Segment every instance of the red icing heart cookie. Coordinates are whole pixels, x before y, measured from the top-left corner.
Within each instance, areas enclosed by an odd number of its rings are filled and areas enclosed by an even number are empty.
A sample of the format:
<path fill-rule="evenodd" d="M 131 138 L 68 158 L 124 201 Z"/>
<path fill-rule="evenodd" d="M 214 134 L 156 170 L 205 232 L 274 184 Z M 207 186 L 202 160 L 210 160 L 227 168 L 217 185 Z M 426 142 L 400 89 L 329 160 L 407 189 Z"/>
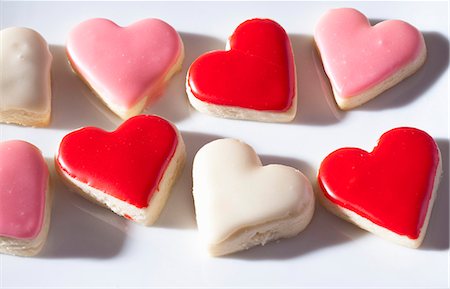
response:
<path fill-rule="evenodd" d="M 321 198 L 326 207 L 339 216 L 369 231 L 392 240 L 409 247 L 419 247 L 424 237 L 435 196 L 441 171 L 440 154 L 437 145 L 431 136 L 420 130 L 413 128 L 396 128 L 382 135 L 377 146 L 370 153 L 357 148 L 345 148 L 339 149 L 327 156 L 321 164 L 318 176 L 318 182 L 323 191 Z"/>
<path fill-rule="evenodd" d="M 274 21 L 267 19 L 253 19 L 241 23 L 229 39 L 228 45 L 231 49 L 224 51 L 213 51 L 200 56 L 191 66 L 188 73 L 186 86 L 188 95 L 192 105 L 200 111 L 224 117 L 270 121 L 290 121 L 295 117 L 296 109 L 296 76 L 293 55 L 289 38 L 283 28 Z"/>
<path fill-rule="evenodd" d="M 167 198 L 173 182 L 185 158 L 184 144 L 178 131 L 171 123 L 157 116 L 141 115 L 131 118 L 122 124 L 116 131 L 108 132 L 92 127 L 83 128 L 66 135 L 61 142 L 56 162 L 61 174 L 70 184 L 74 185 L 86 195 L 109 208 L 118 214 L 142 223 L 149 224 L 156 220 Z"/>

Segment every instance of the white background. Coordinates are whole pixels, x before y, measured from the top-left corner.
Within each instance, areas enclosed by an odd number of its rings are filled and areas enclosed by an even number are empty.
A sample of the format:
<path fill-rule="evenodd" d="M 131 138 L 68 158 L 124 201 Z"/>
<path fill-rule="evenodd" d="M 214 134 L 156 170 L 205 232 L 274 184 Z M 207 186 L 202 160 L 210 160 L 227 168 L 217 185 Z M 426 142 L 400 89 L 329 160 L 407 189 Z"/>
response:
<path fill-rule="evenodd" d="M 336 287 L 413 287 L 447 287 L 449 278 L 449 162 L 448 2 L 349 2 L 292 2 L 274 3 L 268 2 L 124 3 L 1 2 L 1 27 L 24 26 L 34 28 L 46 38 L 54 55 L 53 72 L 53 108 L 51 125 L 47 128 L 30 128 L 1 124 L 1 140 L 20 139 L 29 141 L 39 147 L 47 158 L 52 158 L 62 137 L 69 132 L 83 126 L 97 126 L 111 131 L 122 122 L 106 110 L 69 68 L 64 52 L 64 43 L 69 30 L 81 21 L 94 17 L 106 17 L 124 26 L 146 17 L 162 18 L 180 32 L 186 48 L 186 56 L 182 72 L 174 77 L 162 98 L 146 112 L 160 115 L 174 122 L 182 132 L 187 146 L 188 162 L 181 177 L 174 188 L 165 210 L 154 227 L 145 227 L 132 223 L 90 203 L 67 189 L 54 177 L 54 199 L 51 228 L 46 246 L 39 256 L 32 258 L 1 256 L 1 285 L 5 287 L 168 287 Z M 370 150 L 383 132 L 398 126 L 412 126 L 425 130 L 436 139 L 443 155 L 445 174 L 439 189 L 427 236 L 421 248 L 416 250 L 404 248 L 383 240 L 335 217 L 318 205 L 312 222 L 306 230 L 297 237 L 222 258 L 208 258 L 199 243 L 191 194 L 191 168 L 193 156 L 202 145 L 217 138 L 232 137 L 241 139 L 253 146 L 260 155 L 264 163 L 279 163 L 293 166 L 301 170 L 313 181 L 320 161 L 333 150 L 345 146 L 355 146 Z M 184 91 L 184 80 L 187 68 L 194 59 L 206 51 L 224 48 L 226 39 L 241 21 L 256 17 L 269 17 L 280 23 L 290 35 L 295 55 L 298 74 L 299 110 L 295 120 L 287 125 L 220 119 L 200 114 L 190 107 Z M 409 22 L 423 31 L 428 49 L 428 59 L 423 68 L 416 74 L 362 107 L 345 113 L 337 110 L 326 86 L 321 85 L 320 74 L 315 67 L 312 37 L 313 29 L 320 15 L 332 7 L 350 7 L 359 9 L 375 22 L 385 19 L 401 19 Z"/>

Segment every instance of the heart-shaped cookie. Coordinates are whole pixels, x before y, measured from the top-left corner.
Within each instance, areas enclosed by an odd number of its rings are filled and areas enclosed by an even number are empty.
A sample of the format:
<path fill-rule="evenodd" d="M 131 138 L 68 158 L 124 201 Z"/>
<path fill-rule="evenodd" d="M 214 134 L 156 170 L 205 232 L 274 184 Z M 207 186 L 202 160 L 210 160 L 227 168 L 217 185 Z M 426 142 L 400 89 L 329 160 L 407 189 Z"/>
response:
<path fill-rule="evenodd" d="M 37 32 L 29 28 L 15 27 L 10 27 L 0 31 L 0 70 L 2 73 L 0 79 L 0 122 L 11 123 L 29 126 L 47 126 L 50 120 L 51 112 L 51 67 L 52 57 L 45 39 Z"/>
<path fill-rule="evenodd" d="M 350 8 L 332 9 L 322 16 L 316 27 L 314 38 L 321 56 L 325 71 L 331 83 L 336 101 L 341 109 L 350 109 L 368 101 L 412 74 L 420 68 L 426 59 L 426 46 L 422 35 L 419 30 L 404 21 L 396 20 L 384 21 L 372 26 L 367 18 L 359 11 Z"/>
<path fill-rule="evenodd" d="M 318 181 L 323 193 L 321 199 L 327 208 L 339 216 L 369 231 L 403 245 L 411 247 L 418 247 L 424 238 L 436 193 L 441 172 L 441 165 L 439 149 L 433 138 L 423 131 L 413 128 L 396 128 L 383 134 L 373 151 L 369 152 L 356 148 L 345 148 L 339 149 L 327 156 L 321 164 L 318 176 Z"/>
<path fill-rule="evenodd" d="M 170 190 L 184 162 L 185 156 L 185 147 L 180 134 L 174 125 L 159 117 L 148 115 L 141 115 L 129 119 L 113 132 L 108 132 L 92 127 L 83 128 L 66 135 L 61 142 L 58 154 L 56 158 L 56 165 L 61 175 L 67 180 L 70 185 L 74 186 L 85 196 L 92 199 L 109 208 L 116 213 L 143 224 L 152 224 L 158 217 L 169 195 Z"/>
<path fill-rule="evenodd" d="M 145 19 L 137 22 L 127 27 L 120 27 L 108 19 L 90 19 L 80 24 L 70 31 L 67 43 L 67 53 L 71 64 L 74 69 L 81 77 L 96 93 L 114 113 L 125 119 L 138 114 L 143 110 L 152 97 L 159 95 L 172 75 L 180 69 L 184 54 L 181 38 L 173 27 L 159 19 Z"/>
<path fill-rule="evenodd" d="M 296 75 L 293 55 L 289 38 L 284 29 L 277 23 L 268 19 L 251 19 L 240 24 L 229 39 L 228 44 L 229 49 L 225 51 L 212 51 L 201 56 L 191 64 L 187 77 L 186 88 L 191 104 L 199 111 L 222 117 L 268 121 L 291 121 L 296 115 Z"/>
<path fill-rule="evenodd" d="M 255 152 L 249 145 L 234 139 L 219 139 L 208 144 L 201 148 L 195 157 L 193 167 L 193 192 L 198 228 L 208 248 L 210 254 L 216 256 L 223 255 L 242 250 L 277 239 L 295 236 L 309 224 L 314 211 L 314 197 L 311 185 L 307 178 L 299 171 L 290 167 L 275 164 L 264 166 Z"/>
<path fill-rule="evenodd" d="M 49 173 L 46 163 L 39 150 L 34 146 L 24 141 L 15 140 L 0 142 L 0 252 L 15 255 L 29 256 L 37 254 L 44 245 L 48 232 L 50 217 L 49 178 Z"/>

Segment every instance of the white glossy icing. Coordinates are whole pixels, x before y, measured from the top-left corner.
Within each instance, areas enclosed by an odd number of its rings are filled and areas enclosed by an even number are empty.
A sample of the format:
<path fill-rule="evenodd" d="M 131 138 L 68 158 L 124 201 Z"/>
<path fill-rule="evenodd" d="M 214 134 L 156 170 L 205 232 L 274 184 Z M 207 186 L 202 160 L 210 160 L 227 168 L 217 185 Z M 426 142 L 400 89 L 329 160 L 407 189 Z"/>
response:
<path fill-rule="evenodd" d="M 51 108 L 51 78 L 50 74 L 52 57 L 47 44 L 43 37 L 38 33 L 32 29 L 19 27 L 10 27 L 0 31 L 0 72 L 0 112 L 11 110 L 15 110 L 26 111 L 40 114 L 49 112 Z"/>
<path fill-rule="evenodd" d="M 310 182 L 302 173 L 291 167 L 280 165 L 271 165 L 263 166 L 256 153 L 249 145 L 234 139 L 219 139 L 204 146 L 196 155 L 193 166 L 193 190 L 198 228 L 207 243 L 212 244 L 220 243 L 232 234 L 240 229 L 269 222 L 275 220 L 297 215 L 308 206 L 314 203 L 314 198 Z"/>

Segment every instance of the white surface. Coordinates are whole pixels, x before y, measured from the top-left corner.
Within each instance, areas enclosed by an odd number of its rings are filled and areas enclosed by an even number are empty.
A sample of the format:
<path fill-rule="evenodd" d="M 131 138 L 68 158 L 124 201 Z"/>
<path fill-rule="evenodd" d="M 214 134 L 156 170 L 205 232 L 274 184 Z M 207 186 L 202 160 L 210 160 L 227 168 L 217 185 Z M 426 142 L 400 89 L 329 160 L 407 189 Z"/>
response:
<path fill-rule="evenodd" d="M 59 2 L 29 3 L 1 2 L 1 27 L 27 26 L 40 32 L 52 46 L 54 55 L 53 76 L 53 119 L 49 128 L 37 129 L 1 124 L 1 139 L 23 139 L 31 142 L 41 149 L 46 157 L 52 158 L 62 137 L 71 130 L 84 126 L 97 126 L 110 130 L 121 122 L 100 105 L 87 88 L 69 69 L 64 53 L 64 40 L 71 27 L 90 17 L 107 17 L 124 26 L 144 17 L 160 17 L 180 31 L 186 48 L 186 57 L 182 72 L 175 76 L 165 94 L 148 112 L 158 114 L 174 122 L 184 134 L 188 154 L 187 165 L 171 196 L 165 209 L 154 227 L 144 227 L 128 221 L 73 194 L 55 178 L 55 199 L 48 241 L 41 255 L 35 258 L 1 257 L 1 285 L 5 287 L 135 287 L 229 287 L 233 286 L 282 287 L 362 287 L 370 286 L 448 287 L 449 195 L 449 159 L 448 2 L 341 3 L 313 2 L 267 3 L 188 3 L 63 3 Z M 210 258 L 203 254 L 196 229 L 191 193 L 191 168 L 193 155 L 205 143 L 220 137 L 239 138 L 253 146 L 265 164 L 276 163 L 298 167 L 313 181 L 320 161 L 333 150 L 343 146 L 357 146 L 370 150 L 383 132 L 398 126 L 412 126 L 425 130 L 437 140 L 444 158 L 444 177 L 439 189 L 427 236 L 422 247 L 416 250 L 401 247 L 383 240 L 337 218 L 318 206 L 310 226 L 297 237 L 222 258 Z M 299 109 L 296 119 L 291 124 L 274 124 L 220 119 L 201 114 L 190 108 L 185 94 L 184 77 L 189 64 L 202 53 L 214 49 L 223 49 L 228 36 L 240 22 L 253 17 L 269 17 L 279 22 L 290 35 L 296 59 L 298 75 Z M 356 7 L 373 20 L 396 18 L 406 20 L 424 32 L 428 51 L 427 63 L 419 72 L 361 108 L 344 113 L 335 109 L 332 101 L 323 90 L 314 66 L 311 34 L 318 17 L 331 7 Z"/>

